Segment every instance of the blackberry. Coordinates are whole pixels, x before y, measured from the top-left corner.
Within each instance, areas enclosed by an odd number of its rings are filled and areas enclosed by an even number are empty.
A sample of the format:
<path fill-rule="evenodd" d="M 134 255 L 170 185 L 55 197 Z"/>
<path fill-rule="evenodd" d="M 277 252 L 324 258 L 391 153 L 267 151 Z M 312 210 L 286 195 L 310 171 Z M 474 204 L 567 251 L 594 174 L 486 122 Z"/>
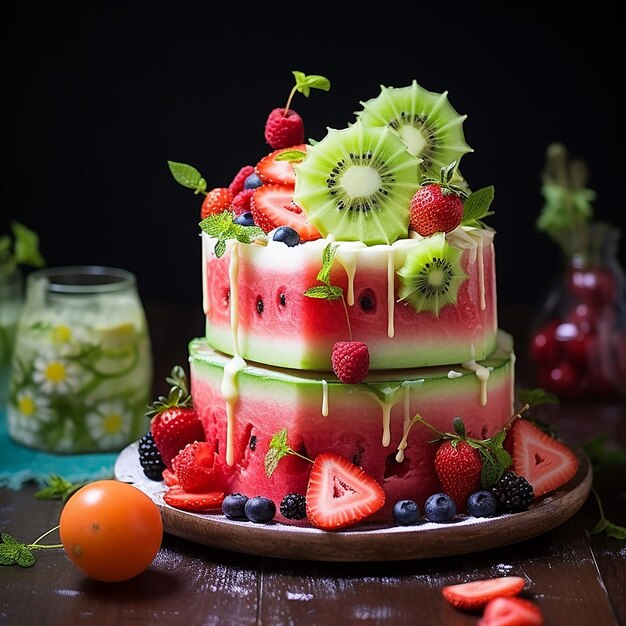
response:
<path fill-rule="evenodd" d="M 138 446 L 139 460 L 144 473 L 149 479 L 157 481 L 163 480 L 162 472 L 166 467 L 163 461 L 160 453 L 154 441 L 151 430 L 139 439 Z"/>
<path fill-rule="evenodd" d="M 534 497 L 534 492 L 532 486 L 528 483 L 526 479 L 512 471 L 505 471 L 498 481 L 493 485 L 492 491 L 495 496 L 498 503 L 498 508 L 505 512 L 519 512 L 527 509 Z"/>
<path fill-rule="evenodd" d="M 280 512 L 286 519 L 295 520 L 300 520 L 306 517 L 306 503 L 305 498 L 303 495 L 296 493 L 291 493 L 284 496 L 280 504 Z"/>

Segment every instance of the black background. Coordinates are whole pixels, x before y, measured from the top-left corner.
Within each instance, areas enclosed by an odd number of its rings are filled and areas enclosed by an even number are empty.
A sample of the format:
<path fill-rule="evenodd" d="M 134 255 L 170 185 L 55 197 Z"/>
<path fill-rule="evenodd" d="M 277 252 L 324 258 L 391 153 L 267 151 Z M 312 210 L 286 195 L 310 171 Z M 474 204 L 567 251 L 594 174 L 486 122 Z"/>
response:
<path fill-rule="evenodd" d="M 547 145 L 561 140 L 574 156 L 586 158 L 591 171 L 590 187 L 597 191 L 596 216 L 625 227 L 623 183 L 624 121 L 623 87 L 624 25 L 615 8 L 560 8 L 553 3 L 535 4 L 368 3 L 368 7 L 317 3 L 222 4 L 177 2 L 38 3 L 5 2 L 2 35 L 4 126 L 0 232 L 8 232 L 9 221 L 16 218 L 38 232 L 48 265 L 100 264 L 124 267 L 136 273 L 143 301 L 180 301 L 201 308 L 199 222 L 201 197 L 178 185 L 169 174 L 167 159 L 196 165 L 211 186 L 226 186 L 241 166 L 255 163 L 270 150 L 263 140 L 263 126 L 270 109 L 284 105 L 293 83 L 292 69 L 329 77 L 331 92 L 314 91 L 308 99 L 297 93 L 292 106 L 304 117 L 307 138 L 322 139 L 327 127 L 345 128 L 362 101 L 378 95 L 380 85 L 403 87 L 415 79 L 429 91 L 449 91 L 449 100 L 459 112 L 467 114 L 465 136 L 475 152 L 464 157 L 461 169 L 474 190 L 493 183 L 497 193 L 489 223 L 497 230 L 498 290 L 502 306 L 534 306 L 560 258 L 559 249 L 533 226 L 542 205 L 540 177 Z"/>

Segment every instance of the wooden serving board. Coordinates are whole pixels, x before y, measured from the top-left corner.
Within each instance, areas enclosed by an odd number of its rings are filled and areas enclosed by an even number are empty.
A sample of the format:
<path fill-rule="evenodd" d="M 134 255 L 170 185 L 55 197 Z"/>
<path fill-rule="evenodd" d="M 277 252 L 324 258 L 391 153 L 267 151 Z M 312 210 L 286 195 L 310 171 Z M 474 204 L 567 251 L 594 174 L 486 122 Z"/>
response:
<path fill-rule="evenodd" d="M 524 541 L 554 529 L 573 516 L 586 501 L 592 485 L 592 470 L 588 458 L 581 452 L 577 453 L 580 463 L 576 476 L 559 490 L 540 499 L 527 511 L 490 518 L 476 518 L 458 515 L 451 523 L 439 524 L 426 521 L 407 527 L 391 524 L 360 524 L 352 529 L 330 532 L 306 526 L 290 526 L 278 523 L 258 524 L 252 522 L 230 520 L 219 512 L 208 514 L 190 513 L 173 508 L 163 502 L 164 483 L 150 480 L 144 475 L 139 462 L 137 443 L 133 443 L 121 452 L 115 463 L 115 479 L 133 484 L 149 496 L 160 509 L 165 531 L 176 536 L 207 546 L 259 556 L 317 561 L 352 562 L 413 560 L 472 553 Z"/>

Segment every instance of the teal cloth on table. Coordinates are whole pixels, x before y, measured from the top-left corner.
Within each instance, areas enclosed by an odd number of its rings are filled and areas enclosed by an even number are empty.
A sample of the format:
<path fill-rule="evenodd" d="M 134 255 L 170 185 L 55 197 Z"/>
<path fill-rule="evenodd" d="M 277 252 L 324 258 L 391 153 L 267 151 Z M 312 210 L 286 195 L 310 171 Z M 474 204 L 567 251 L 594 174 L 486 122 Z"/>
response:
<path fill-rule="evenodd" d="M 0 407 L 0 486 L 15 490 L 20 489 L 26 482 L 33 481 L 42 486 L 47 485 L 49 476 L 53 474 L 60 476 L 73 483 L 89 482 L 95 480 L 113 477 L 115 461 L 119 453 L 57 454 L 32 449 L 21 445 L 10 439 L 7 428 L 6 409 Z"/>

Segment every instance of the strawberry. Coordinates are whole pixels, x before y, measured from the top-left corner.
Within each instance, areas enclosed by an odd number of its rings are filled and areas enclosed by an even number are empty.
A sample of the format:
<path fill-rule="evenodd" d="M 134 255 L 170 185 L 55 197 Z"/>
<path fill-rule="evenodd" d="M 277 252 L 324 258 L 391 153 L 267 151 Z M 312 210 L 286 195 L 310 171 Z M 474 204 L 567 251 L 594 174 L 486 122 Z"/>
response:
<path fill-rule="evenodd" d="M 154 441 L 167 468 L 172 470 L 172 459 L 189 443 L 196 441 L 203 441 L 205 437 L 204 429 L 196 411 L 193 406 L 191 397 L 188 392 L 186 375 L 180 366 L 176 366 L 172 369 L 171 376 L 166 380 L 172 384 L 168 397 L 159 397 L 157 401 L 153 402 L 146 414 L 151 420 L 151 429 Z"/>
<path fill-rule="evenodd" d="M 299 234 L 301 241 L 309 241 L 322 237 L 317 228 L 308 222 L 306 216 L 298 206 L 293 203 L 294 188 L 282 185 L 270 184 L 266 184 L 255 189 L 251 199 L 250 208 L 255 224 L 267 233 L 280 226 L 288 226 L 294 229 Z"/>
<path fill-rule="evenodd" d="M 525 585 L 525 579 L 515 576 L 508 576 L 478 580 L 446 586 L 442 588 L 442 594 L 445 600 L 456 608 L 468 611 L 475 611 L 484 608 L 489 602 L 495 598 L 514 596 L 520 593 Z"/>
<path fill-rule="evenodd" d="M 229 185 L 228 188 L 232 195 L 234 197 L 244 189 L 244 184 L 247 177 L 254 173 L 254 166 L 250 165 L 246 165 L 241 167 Z"/>
<path fill-rule="evenodd" d="M 217 187 L 208 192 L 201 206 L 201 218 L 203 219 L 211 215 L 223 212 L 225 210 L 229 210 L 233 199 L 233 193 L 227 188 Z"/>
<path fill-rule="evenodd" d="M 174 471 L 166 468 L 162 473 L 164 484 L 169 487 L 175 485 L 179 484 L 179 481 Z"/>
<path fill-rule="evenodd" d="M 457 438 L 442 442 L 435 453 L 435 469 L 443 491 L 452 498 L 459 512 L 465 512 L 467 508 L 467 500 L 470 495 L 481 488 L 481 477 L 483 462 L 479 451 L 463 439 Z"/>
<path fill-rule="evenodd" d="M 306 510 L 308 519 L 314 526 L 327 530 L 335 530 L 349 526 L 358 522 L 378 511 L 385 503 L 385 494 L 381 486 L 360 468 L 336 453 L 327 452 L 320 454 L 315 458 L 309 478 L 306 494 Z"/>
<path fill-rule="evenodd" d="M 251 199 L 255 189 L 245 189 L 240 192 L 233 198 L 232 205 L 232 210 L 235 217 L 247 212 L 250 212 L 251 208 Z"/>
<path fill-rule="evenodd" d="M 477 622 L 477 626 L 544 626 L 545 622 L 540 607 L 530 600 L 518 597 L 499 597 L 489 601 L 484 610 L 482 618 Z"/>
<path fill-rule="evenodd" d="M 335 373 L 342 383 L 349 384 L 360 383 L 368 374 L 370 360 L 368 347 L 364 342 L 350 341 L 341 341 L 335 343 L 332 350 L 331 360 L 333 369 Z"/>
<path fill-rule="evenodd" d="M 510 433 L 512 439 L 513 459 L 513 470 L 528 481 L 533 488 L 536 498 L 560 487 L 573 478 L 578 469 L 579 462 L 572 450 L 558 440 L 550 436 L 530 421 L 519 419 L 514 424 Z"/>
<path fill-rule="evenodd" d="M 175 508 L 187 511 L 196 512 L 204 512 L 219 509 L 224 498 L 224 493 L 219 491 L 210 491 L 198 493 L 186 493 L 178 484 L 170 487 L 163 495 L 163 499 L 165 503 Z"/>
<path fill-rule="evenodd" d="M 192 493 L 204 491 L 214 486 L 217 478 L 216 473 L 214 446 L 205 441 L 197 442 L 189 443 L 172 459 L 172 466 L 181 487 L 184 491 Z"/>
<path fill-rule="evenodd" d="M 305 134 L 303 120 L 299 114 L 291 109 L 275 108 L 270 113 L 266 121 L 264 135 L 266 142 L 274 149 L 287 148 L 294 145 L 303 143 Z"/>
<path fill-rule="evenodd" d="M 467 193 L 461 188 L 450 183 L 456 166 L 456 162 L 445 168 L 441 168 L 440 180 L 429 178 L 422 180 L 420 189 L 413 196 L 410 206 L 410 229 L 427 238 L 437 232 L 449 232 L 459 226 L 463 218 L 464 208 L 463 202 L 467 197 Z"/>
<path fill-rule="evenodd" d="M 293 163 L 303 159 L 306 153 L 306 145 L 301 143 L 295 144 L 287 148 L 279 149 L 275 150 L 264 157 L 258 162 L 255 168 L 255 172 L 264 184 L 276 184 L 294 187 L 295 183 L 295 173 Z M 283 158 L 288 153 L 293 153 L 298 157 L 296 160 Z M 300 157 L 298 153 L 302 153 Z"/>

